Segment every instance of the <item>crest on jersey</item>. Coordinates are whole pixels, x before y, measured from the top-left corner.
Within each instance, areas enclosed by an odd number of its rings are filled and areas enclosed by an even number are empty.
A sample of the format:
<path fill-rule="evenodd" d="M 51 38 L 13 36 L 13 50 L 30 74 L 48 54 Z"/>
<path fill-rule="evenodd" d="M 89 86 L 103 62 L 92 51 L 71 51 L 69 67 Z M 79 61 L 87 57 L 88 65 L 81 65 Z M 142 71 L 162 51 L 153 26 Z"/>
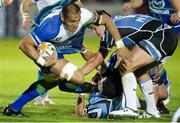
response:
<path fill-rule="evenodd" d="M 157 8 L 160 9 L 165 7 L 165 1 L 163 0 L 151 0 L 150 3 L 153 8 Z"/>

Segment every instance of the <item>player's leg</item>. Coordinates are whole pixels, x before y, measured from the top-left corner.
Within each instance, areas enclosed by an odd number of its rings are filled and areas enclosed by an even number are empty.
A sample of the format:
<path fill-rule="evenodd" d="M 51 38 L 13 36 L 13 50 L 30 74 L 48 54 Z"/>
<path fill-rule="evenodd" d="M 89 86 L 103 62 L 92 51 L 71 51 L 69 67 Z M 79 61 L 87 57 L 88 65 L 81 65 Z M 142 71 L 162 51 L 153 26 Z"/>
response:
<path fill-rule="evenodd" d="M 126 108 L 133 110 L 131 111 L 129 112 L 133 112 L 132 111 L 136 112 L 137 111 L 136 96 L 136 89 L 137 83 L 135 75 L 130 71 L 134 71 L 139 68 L 143 66 L 145 66 L 149 64 L 154 62 L 154 59 L 147 53 L 143 50 L 137 46 L 135 46 L 131 51 L 133 55 L 133 59 L 132 63 L 131 63 L 127 65 L 123 63 L 121 64 L 119 69 L 121 74 L 122 73 L 123 73 L 122 78 L 123 89 L 124 91 L 126 102 Z M 129 111 L 128 109 L 127 111 Z M 132 113 L 128 113 L 130 114 Z"/>
<path fill-rule="evenodd" d="M 22 107 L 32 100 L 48 91 L 48 90 L 53 88 L 58 85 L 58 83 L 60 82 L 56 81 L 49 82 L 43 79 L 44 80 L 39 80 L 33 83 L 25 92 L 20 95 L 20 97 L 8 106 L 4 108 L 3 113 L 5 115 L 9 116 L 13 116 L 13 115 L 17 116 L 22 114 L 21 111 Z"/>
<path fill-rule="evenodd" d="M 160 71 L 160 82 L 161 82 L 159 86 L 159 98 L 157 103 L 157 107 L 160 113 L 163 114 L 169 114 L 169 111 L 167 107 L 165 106 L 168 104 L 170 97 L 170 82 L 167 75 L 166 69 L 162 66 L 161 70 Z"/>
<path fill-rule="evenodd" d="M 54 74 L 59 77 L 63 80 L 63 79 L 67 79 L 66 80 L 78 85 L 83 84 L 84 82 L 84 76 L 82 72 L 76 67 L 78 66 L 76 66 L 70 62 L 64 59 L 60 59 L 59 61 L 58 59 L 58 62 L 50 68 L 50 71 Z"/>
<path fill-rule="evenodd" d="M 139 77 L 139 83 L 142 91 L 145 97 L 146 105 L 146 114 L 150 114 L 148 115 L 145 116 L 147 117 L 152 117 L 159 118 L 160 116 L 158 111 L 156 107 L 156 103 L 154 94 L 153 89 L 153 84 L 151 79 L 148 74 L 143 74 L 143 75 Z"/>
<path fill-rule="evenodd" d="M 40 105 L 51 104 L 55 104 L 49 97 L 47 93 L 45 93 L 37 97 L 34 103 L 34 105 Z M 38 70 L 38 80 L 40 80 L 44 79 L 44 76 L 42 71 L 40 70 Z"/>

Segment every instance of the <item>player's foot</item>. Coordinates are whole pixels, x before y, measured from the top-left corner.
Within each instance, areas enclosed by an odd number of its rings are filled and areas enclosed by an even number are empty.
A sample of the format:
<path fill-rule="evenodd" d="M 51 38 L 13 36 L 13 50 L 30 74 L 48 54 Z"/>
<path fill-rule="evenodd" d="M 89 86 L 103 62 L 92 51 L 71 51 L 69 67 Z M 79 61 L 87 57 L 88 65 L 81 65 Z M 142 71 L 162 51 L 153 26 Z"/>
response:
<path fill-rule="evenodd" d="M 45 96 L 44 99 L 44 104 L 47 105 L 49 104 L 54 105 L 55 103 L 47 96 Z"/>
<path fill-rule="evenodd" d="M 116 110 L 109 113 L 109 117 L 115 117 L 113 118 L 118 117 L 125 117 L 134 118 L 139 117 L 139 112 L 137 111 L 133 111 L 132 109 L 126 108 L 123 110 Z"/>
<path fill-rule="evenodd" d="M 159 102 L 157 105 L 157 108 L 161 115 L 162 114 L 169 114 L 169 110 L 168 109 L 164 104 L 163 102 Z"/>
<path fill-rule="evenodd" d="M 3 115 L 10 116 L 15 116 L 19 117 L 22 116 L 26 116 L 20 111 L 16 111 L 11 108 L 9 104 L 8 106 L 4 107 L 3 112 L 2 110 Z"/>
<path fill-rule="evenodd" d="M 140 118 L 161 118 L 160 113 L 159 115 L 159 111 L 158 113 L 151 114 L 147 112 L 145 112 L 138 117 Z"/>
<path fill-rule="evenodd" d="M 41 96 L 37 97 L 35 103 L 34 101 L 34 105 L 42 105 L 55 104 L 48 96 L 48 95 L 44 96 Z"/>

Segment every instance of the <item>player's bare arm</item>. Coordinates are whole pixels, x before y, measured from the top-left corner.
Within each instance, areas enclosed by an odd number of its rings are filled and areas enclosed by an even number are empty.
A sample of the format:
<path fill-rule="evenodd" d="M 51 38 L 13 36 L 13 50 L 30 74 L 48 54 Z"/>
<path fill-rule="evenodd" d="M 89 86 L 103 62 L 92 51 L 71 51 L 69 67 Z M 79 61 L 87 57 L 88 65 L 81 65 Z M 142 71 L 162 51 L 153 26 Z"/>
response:
<path fill-rule="evenodd" d="M 36 4 L 31 1 L 33 0 L 23 0 L 20 6 L 20 9 L 23 20 L 23 28 L 26 30 L 30 27 L 32 19 L 31 21 L 31 19 L 29 15 L 29 11 L 32 6 Z"/>
<path fill-rule="evenodd" d="M 38 59 L 41 57 L 38 53 L 37 48 L 37 46 L 30 35 L 29 35 L 25 37 L 21 42 L 19 46 L 19 49 L 24 53 L 30 58 L 37 63 Z M 48 67 L 54 65 L 57 61 L 57 57 L 55 53 L 53 53 L 49 59 L 45 62 L 44 67 Z"/>
<path fill-rule="evenodd" d="M 124 60 L 127 64 L 129 61 L 129 64 L 132 60 L 132 56 L 133 57 L 131 53 L 128 49 L 129 48 L 126 48 L 122 40 L 118 30 L 115 25 L 111 20 L 109 16 L 107 14 L 103 14 L 102 19 L 102 23 L 100 24 L 104 24 L 109 32 L 112 36 L 114 40 L 117 47 L 117 57 L 118 61 L 117 64 L 119 64 L 121 60 Z"/>
<path fill-rule="evenodd" d="M 178 0 L 172 0 L 172 3 L 171 3 L 174 8 L 175 8 L 176 12 L 177 13 L 172 14 L 172 15 L 170 19 L 173 24 L 175 24 L 179 22 L 180 22 L 180 1 Z"/>
<path fill-rule="evenodd" d="M 131 1 L 124 3 L 123 7 L 122 5 L 122 10 L 126 12 L 127 12 L 133 9 L 140 7 L 144 2 L 144 0 L 131 0 Z"/>

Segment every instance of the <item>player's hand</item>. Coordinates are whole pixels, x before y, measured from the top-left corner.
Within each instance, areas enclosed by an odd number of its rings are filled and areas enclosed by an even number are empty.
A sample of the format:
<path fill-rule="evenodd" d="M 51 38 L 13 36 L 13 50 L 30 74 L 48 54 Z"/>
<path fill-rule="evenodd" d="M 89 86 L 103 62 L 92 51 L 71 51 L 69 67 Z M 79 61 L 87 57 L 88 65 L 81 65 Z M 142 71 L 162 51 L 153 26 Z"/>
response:
<path fill-rule="evenodd" d="M 176 23 L 180 22 L 180 18 L 177 13 L 175 13 L 171 15 L 170 20 L 172 24 L 176 24 Z"/>
<path fill-rule="evenodd" d="M 26 31 L 27 30 L 30 28 L 32 22 L 30 17 L 27 13 L 23 15 L 23 27 Z"/>
<path fill-rule="evenodd" d="M 116 63 L 114 67 L 114 68 L 118 68 L 118 67 L 120 64 L 123 59 L 123 63 L 124 61 L 126 65 L 127 65 L 132 62 L 133 56 L 131 52 L 130 52 L 128 48 L 124 47 L 122 48 L 121 48 L 116 51 L 117 59 Z"/>
<path fill-rule="evenodd" d="M 50 67 L 57 63 L 57 59 L 58 61 L 57 57 L 57 53 L 53 52 L 55 53 L 52 53 L 52 54 L 46 61 L 44 65 L 44 67 Z"/>
<path fill-rule="evenodd" d="M 122 9 L 124 12 L 128 12 L 128 11 L 132 10 L 132 7 L 130 3 L 128 2 L 127 2 L 123 4 Z"/>

